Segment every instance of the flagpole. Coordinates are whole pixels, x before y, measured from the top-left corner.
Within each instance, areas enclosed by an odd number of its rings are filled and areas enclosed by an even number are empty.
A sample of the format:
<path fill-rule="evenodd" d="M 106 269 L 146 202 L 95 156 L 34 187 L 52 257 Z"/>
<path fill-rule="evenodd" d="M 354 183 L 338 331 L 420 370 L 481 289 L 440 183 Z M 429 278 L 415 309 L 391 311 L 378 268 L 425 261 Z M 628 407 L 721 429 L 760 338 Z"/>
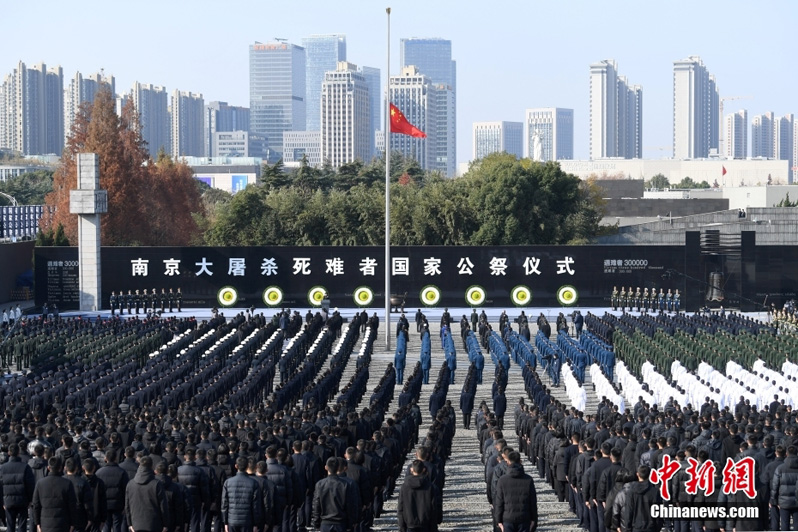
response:
<path fill-rule="evenodd" d="M 387 43 L 385 99 L 385 123 L 384 128 L 385 150 L 385 262 L 384 268 L 385 272 L 385 338 L 386 350 L 391 350 L 391 319 L 390 315 L 391 307 L 391 281 L 390 246 L 390 147 L 391 129 L 390 100 L 390 18 L 391 10 L 389 6 L 386 10 L 387 18 Z"/>

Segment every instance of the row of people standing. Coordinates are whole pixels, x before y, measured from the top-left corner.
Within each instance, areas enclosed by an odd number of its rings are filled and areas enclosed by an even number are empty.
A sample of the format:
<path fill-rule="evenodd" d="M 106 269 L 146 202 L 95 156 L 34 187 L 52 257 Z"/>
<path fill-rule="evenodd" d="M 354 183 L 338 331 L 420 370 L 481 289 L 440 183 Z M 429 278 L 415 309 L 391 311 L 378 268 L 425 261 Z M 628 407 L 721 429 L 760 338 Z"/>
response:
<path fill-rule="evenodd" d="M 657 311 L 680 312 L 681 296 L 678 289 L 668 289 L 666 293 L 661 287 L 657 294 L 656 288 L 652 288 L 650 293 L 648 287 L 641 290 L 640 286 L 633 290 L 630 286 L 627 291 L 622 285 L 620 292 L 615 285 L 611 294 L 611 305 L 613 310 L 632 311 L 635 309 L 639 312 L 648 311 Z"/>
<path fill-rule="evenodd" d="M 171 288 L 167 291 L 163 287 L 159 294 L 154 287 L 150 293 L 148 289 L 138 290 L 128 290 L 126 294 L 121 290 L 118 295 L 115 291 L 112 291 L 109 300 L 109 304 L 112 316 L 118 311 L 121 316 L 127 311 L 128 315 L 134 314 L 139 314 L 142 309 L 145 315 L 150 312 L 155 313 L 159 312 L 164 313 L 168 307 L 168 312 L 174 312 L 175 307 L 179 313 L 182 309 L 182 304 L 183 296 L 180 287 L 176 292 Z"/>

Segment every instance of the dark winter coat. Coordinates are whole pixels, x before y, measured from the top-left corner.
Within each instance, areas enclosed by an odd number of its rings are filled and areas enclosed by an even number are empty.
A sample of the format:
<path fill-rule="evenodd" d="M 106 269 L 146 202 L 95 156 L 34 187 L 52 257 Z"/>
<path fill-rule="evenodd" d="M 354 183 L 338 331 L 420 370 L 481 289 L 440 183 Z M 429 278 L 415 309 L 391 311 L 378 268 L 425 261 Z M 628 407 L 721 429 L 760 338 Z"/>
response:
<path fill-rule="evenodd" d="M 335 524 L 342 525 L 347 529 L 352 528 L 356 523 L 359 513 L 358 495 L 356 485 L 334 475 L 330 475 L 316 484 L 312 506 L 312 513 L 311 524 L 316 528 L 321 528 L 321 524 Z"/>
<path fill-rule="evenodd" d="M 102 480 L 98 478 L 96 475 L 86 476 L 85 478 L 91 493 L 91 512 L 88 517 L 90 521 L 97 523 L 102 523 L 106 521 L 107 515 L 107 508 L 106 489 Z"/>
<path fill-rule="evenodd" d="M 538 518 L 536 489 L 532 477 L 524 473 L 523 467 L 519 464 L 510 464 L 507 472 L 499 479 L 494 496 L 494 513 L 496 522 L 519 524 L 537 522 Z"/>
<path fill-rule="evenodd" d="M 652 518 L 650 512 L 650 507 L 661 502 L 658 487 L 650 483 L 647 481 L 633 483 L 629 489 L 627 503 L 623 510 L 622 517 L 622 521 L 627 523 L 630 531 L 639 532 L 655 532 L 660 530 L 662 526 L 661 520 Z"/>
<path fill-rule="evenodd" d="M 3 464 L 0 468 L 0 493 L 2 497 L 3 506 L 7 509 L 27 509 L 31 502 L 35 485 L 35 477 L 31 468 L 18 457 L 11 457 L 7 463 Z"/>
<path fill-rule="evenodd" d="M 278 463 L 276 459 L 267 459 L 267 472 L 266 476 L 275 486 L 275 495 L 274 500 L 275 506 L 279 511 L 294 500 L 294 488 L 290 469 L 283 465 Z"/>
<path fill-rule="evenodd" d="M 129 480 L 127 473 L 115 463 L 101 468 L 96 473 L 97 477 L 101 479 L 105 485 L 106 489 L 107 510 L 111 513 L 119 513 L 124 511 L 126 486 Z"/>
<path fill-rule="evenodd" d="M 210 488 L 210 481 L 205 471 L 193 462 L 189 462 L 178 468 L 178 481 L 187 488 L 192 507 L 195 511 L 199 511 L 203 507 L 207 507 L 212 502 Z"/>
<path fill-rule="evenodd" d="M 32 504 L 34 524 L 40 526 L 43 532 L 67 532 L 76 523 L 76 496 L 72 483 L 61 475 L 51 474 L 36 484 L 33 496 Z"/>
<path fill-rule="evenodd" d="M 238 526 L 250 528 L 259 525 L 262 519 L 260 513 L 263 507 L 262 496 L 258 482 L 244 472 L 239 472 L 234 476 L 228 479 L 223 485 L 221 510 L 224 524 L 232 526 Z"/>
<path fill-rule="evenodd" d="M 132 481 L 128 482 L 125 492 L 125 514 L 127 518 L 127 524 L 135 530 L 146 530 L 156 532 L 163 529 L 169 521 L 169 504 L 166 499 L 166 494 L 163 488 L 163 484 L 155 477 L 155 473 L 149 468 L 140 467 Z"/>
<path fill-rule="evenodd" d="M 798 503 L 796 503 L 796 482 L 798 482 L 798 457 L 790 456 L 785 459 L 784 464 L 777 468 L 771 481 L 770 500 L 770 504 L 777 506 L 781 509 L 792 509 L 798 507 Z"/>
<path fill-rule="evenodd" d="M 406 478 L 400 490 L 397 507 L 398 526 L 400 532 L 410 529 L 419 529 L 425 531 L 434 531 L 440 520 L 438 513 L 439 506 L 436 502 L 439 496 L 437 489 L 430 481 L 428 475 L 411 475 Z"/>
<path fill-rule="evenodd" d="M 76 530 L 84 530 L 88 523 L 93 512 L 93 495 L 90 487 L 84 477 L 75 475 L 67 475 L 65 476 L 73 485 L 76 498 L 76 519 L 74 525 Z"/>

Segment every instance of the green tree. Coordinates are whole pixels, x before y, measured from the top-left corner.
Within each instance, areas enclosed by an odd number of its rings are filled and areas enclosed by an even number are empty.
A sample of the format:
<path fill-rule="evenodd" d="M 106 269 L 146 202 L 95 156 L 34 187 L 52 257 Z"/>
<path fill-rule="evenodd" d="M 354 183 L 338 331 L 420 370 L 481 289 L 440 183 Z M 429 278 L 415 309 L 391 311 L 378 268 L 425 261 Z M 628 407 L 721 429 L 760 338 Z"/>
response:
<path fill-rule="evenodd" d="M 44 203 L 46 195 L 53 191 L 53 171 L 49 170 L 36 170 L 38 171 L 25 173 L 0 183 L 0 191 L 14 197 L 19 205 L 40 205 Z M 0 195 L 0 205 L 10 205 L 11 201 Z"/>
<path fill-rule="evenodd" d="M 650 180 L 645 183 L 648 188 L 659 189 L 664 189 L 670 187 L 670 183 L 667 177 L 660 173 L 653 176 Z"/>
<path fill-rule="evenodd" d="M 64 226 L 62 224 L 58 224 L 58 225 L 53 238 L 53 244 L 51 245 L 58 246 L 69 246 L 70 243 L 65 234 Z"/>
<path fill-rule="evenodd" d="M 798 207 L 798 199 L 794 202 L 790 201 L 790 197 L 788 192 L 785 197 L 778 203 L 773 206 L 776 207 Z"/>

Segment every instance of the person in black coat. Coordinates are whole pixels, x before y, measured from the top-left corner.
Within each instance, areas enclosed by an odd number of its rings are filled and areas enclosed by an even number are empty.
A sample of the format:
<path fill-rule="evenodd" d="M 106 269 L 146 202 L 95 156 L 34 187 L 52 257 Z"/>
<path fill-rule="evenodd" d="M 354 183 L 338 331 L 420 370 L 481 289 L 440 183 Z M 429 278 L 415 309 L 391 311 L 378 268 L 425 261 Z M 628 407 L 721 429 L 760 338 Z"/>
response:
<path fill-rule="evenodd" d="M 771 484 L 770 493 L 770 504 L 778 509 L 782 530 L 789 530 L 790 520 L 795 524 L 798 520 L 798 504 L 796 501 L 796 484 L 798 481 L 798 449 L 794 446 L 789 446 L 787 450 L 787 456 L 783 464 L 776 469 L 772 479 L 770 479 Z"/>
<path fill-rule="evenodd" d="M 399 532 L 410 530 L 422 532 L 433 532 L 437 529 L 437 525 L 441 520 L 438 510 L 437 498 L 440 496 L 435 485 L 431 482 L 424 462 L 420 460 L 414 460 L 410 467 L 411 475 L 406 477 L 405 481 L 401 488 L 397 504 L 397 515 Z"/>
<path fill-rule="evenodd" d="M 84 477 L 90 489 L 92 502 L 91 509 L 88 519 L 91 524 L 87 529 L 87 532 L 100 532 L 105 524 L 107 515 L 107 510 L 106 489 L 104 483 L 96 476 L 97 466 L 97 462 L 93 459 L 89 458 L 84 460 L 82 465 L 83 469 Z"/>
<path fill-rule="evenodd" d="M 125 496 L 125 509 L 128 525 L 134 532 L 144 531 L 149 532 L 158 532 L 166 528 L 169 521 L 169 508 L 163 485 L 155 476 L 152 466 L 152 457 L 145 456 L 140 459 L 139 468 L 133 480 L 128 483 Z"/>
<path fill-rule="evenodd" d="M 91 489 L 86 480 L 81 474 L 82 471 L 78 460 L 74 458 L 66 459 L 65 466 L 66 478 L 72 483 L 76 497 L 76 520 L 74 524 L 75 529 L 82 531 L 86 529 L 90 520 L 90 516 L 93 512 L 93 498 Z"/>
<path fill-rule="evenodd" d="M 207 510 L 212 500 L 210 488 L 210 480 L 204 470 L 196 465 L 195 459 L 196 455 L 194 449 L 189 448 L 185 450 L 184 460 L 184 464 L 178 468 L 178 479 L 180 483 L 186 487 L 189 495 L 189 505 L 191 508 L 189 528 L 190 532 L 199 532 L 201 520 L 202 512 Z"/>
<path fill-rule="evenodd" d="M 537 527 L 538 515 L 536 490 L 532 477 L 525 473 L 521 461 L 520 453 L 513 451 L 507 454 L 507 459 L 509 463 L 508 470 L 498 481 L 493 499 L 494 503 L 494 521 L 502 527 L 503 532 L 533 532 Z"/>
<path fill-rule="evenodd" d="M 35 479 L 32 469 L 20 459 L 19 454 L 20 450 L 18 444 L 11 444 L 8 451 L 9 459 L 0 469 L 0 489 L 3 505 L 5 509 L 6 523 L 9 532 L 26 532 L 28 528 L 28 509 L 32 500 L 35 484 Z"/>
<path fill-rule="evenodd" d="M 223 521 L 230 532 L 240 532 L 251 531 L 254 526 L 258 526 L 262 519 L 260 513 L 263 509 L 262 498 L 258 482 L 247 474 L 248 460 L 240 456 L 236 461 L 236 475 L 226 480 L 223 486 L 221 510 Z"/>
<path fill-rule="evenodd" d="M 312 508 L 312 520 L 313 527 L 319 529 L 323 532 L 345 532 L 353 529 L 357 522 L 357 517 L 359 508 L 357 488 L 355 484 L 345 481 L 338 476 L 338 460 L 334 457 L 327 459 L 326 468 L 329 475 L 316 484 Z"/>
<path fill-rule="evenodd" d="M 507 402 L 504 388 L 503 386 L 498 389 L 496 394 L 493 398 L 493 406 L 494 414 L 496 417 L 499 429 L 503 430 L 504 415 L 505 415 L 507 406 Z"/>
<path fill-rule="evenodd" d="M 39 527 L 40 532 L 70 532 L 73 528 L 76 521 L 76 497 L 72 483 L 62 476 L 62 465 L 60 459 L 52 456 L 48 462 L 49 475 L 36 484 L 32 499 L 32 504 L 34 525 Z"/>
<path fill-rule="evenodd" d="M 651 467 L 643 465 L 638 468 L 637 477 L 638 481 L 629 488 L 626 504 L 622 512 L 622 522 L 627 524 L 630 530 L 638 532 L 656 532 L 662 528 L 661 520 L 652 518 L 650 508 L 654 505 L 662 502 L 657 486 L 649 482 Z"/>
<path fill-rule="evenodd" d="M 275 484 L 274 505 L 274 521 L 273 526 L 280 530 L 281 523 L 288 522 L 288 512 L 290 512 L 290 506 L 294 500 L 294 490 L 293 481 L 290 469 L 277 461 L 277 446 L 273 445 L 266 449 L 266 459 L 267 468 L 266 477 Z"/>
<path fill-rule="evenodd" d="M 129 478 L 127 474 L 117 463 L 117 450 L 112 448 L 106 452 L 106 465 L 99 469 L 96 474 L 99 479 L 104 483 L 106 490 L 106 499 L 107 503 L 106 514 L 106 531 L 115 532 L 124 532 L 124 511 L 125 491 Z"/>

